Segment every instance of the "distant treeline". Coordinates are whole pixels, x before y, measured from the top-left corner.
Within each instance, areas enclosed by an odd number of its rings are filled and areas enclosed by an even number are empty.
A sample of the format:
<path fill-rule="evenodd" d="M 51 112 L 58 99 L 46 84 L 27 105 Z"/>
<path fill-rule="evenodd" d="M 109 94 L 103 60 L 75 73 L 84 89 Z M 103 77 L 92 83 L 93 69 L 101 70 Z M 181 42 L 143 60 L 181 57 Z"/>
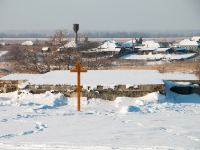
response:
<path fill-rule="evenodd" d="M 79 34 L 79 37 L 83 37 L 96 38 L 140 38 L 138 37 L 147 38 L 156 38 L 173 37 L 185 37 L 200 36 L 200 29 L 199 31 L 191 32 L 159 32 L 127 32 L 108 32 L 110 31 L 104 32 L 93 32 L 91 31 L 83 33 L 85 32 L 83 32 Z M 73 34 L 69 36 L 72 37 L 73 37 Z"/>
<path fill-rule="evenodd" d="M 47 38 L 47 35 L 46 34 L 34 33 L 21 33 L 17 34 L 13 33 L 0 33 L 0 38 Z"/>
<path fill-rule="evenodd" d="M 175 31 L 170 30 L 168 31 L 138 31 L 140 32 L 134 31 L 129 31 L 131 32 L 125 31 L 79 31 L 78 34 L 79 37 L 82 38 L 86 37 L 91 38 L 136 38 L 140 37 L 145 38 L 151 38 L 178 37 L 185 37 L 200 36 L 200 30 L 185 30 L 181 31 L 180 29 L 179 31 L 173 30 Z M 0 38 L 49 38 L 52 34 L 53 36 L 54 31 L 49 31 L 46 33 L 43 31 L 41 34 L 40 31 L 37 31 L 37 33 L 30 33 L 32 32 L 27 33 L 23 32 L 24 33 L 0 32 Z M 68 33 L 68 37 L 71 38 L 75 37 L 74 36 L 73 31 L 69 31 Z"/>

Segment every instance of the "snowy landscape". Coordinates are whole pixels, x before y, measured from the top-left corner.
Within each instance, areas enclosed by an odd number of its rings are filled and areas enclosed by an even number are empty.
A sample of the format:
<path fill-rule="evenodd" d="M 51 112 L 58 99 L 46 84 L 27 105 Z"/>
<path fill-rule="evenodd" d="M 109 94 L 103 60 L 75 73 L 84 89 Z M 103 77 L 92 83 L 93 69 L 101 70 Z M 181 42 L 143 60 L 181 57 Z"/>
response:
<path fill-rule="evenodd" d="M 25 90 L 18 96 L 17 92 L 7 93 L 0 94 L 0 123 L 1 127 L 0 132 L 0 149 L 86 149 L 103 149 L 107 150 L 120 149 L 179 149 L 183 150 L 190 149 L 200 149 L 200 99 L 199 95 L 194 94 L 188 95 L 181 95 L 174 93 L 169 90 L 174 83 L 165 80 L 166 97 L 158 92 L 151 93 L 143 97 L 134 98 L 122 97 L 118 97 L 115 101 L 111 101 L 100 99 L 88 99 L 85 97 L 81 97 L 81 112 L 77 112 L 77 101 L 76 97 L 72 98 L 66 98 L 62 93 L 54 94 L 49 91 L 44 94 L 32 94 Z"/>
<path fill-rule="evenodd" d="M 0 150 L 137 150 L 200 150 L 200 21 L 199 17 L 200 11 L 200 0 L 149 0 L 55 0 L 19 0 L 0 0 L 0 13 L 2 17 L 0 29 Z"/>
<path fill-rule="evenodd" d="M 118 149 L 127 150 L 137 149 L 153 150 L 157 149 L 172 150 L 176 149 L 185 150 L 196 150 L 200 149 L 200 98 L 198 94 L 183 95 L 172 92 L 170 88 L 176 86 L 187 87 L 185 86 L 193 87 L 197 86 L 199 89 L 199 84 L 192 84 L 187 82 L 187 80 L 196 81 L 200 81 L 197 77 L 189 71 L 185 73 L 177 72 L 161 73 L 157 70 L 90 70 L 86 73 L 81 73 L 81 82 L 84 90 L 96 90 L 99 85 L 103 86 L 103 89 L 113 89 L 118 85 L 125 85 L 126 89 L 133 86 L 136 90 L 139 85 L 165 85 L 165 96 L 158 92 L 153 92 L 141 97 L 117 97 L 113 102 L 106 99 L 81 97 L 81 111 L 77 112 L 77 97 L 66 97 L 61 93 L 55 94 L 55 91 L 47 91 L 42 94 L 34 94 L 30 91 L 23 89 L 32 84 L 36 89 L 43 85 L 55 86 L 60 85 L 68 85 L 73 86 L 77 84 L 77 76 L 68 70 L 50 70 L 49 72 L 41 74 L 33 74 L 23 73 L 4 75 L 0 80 L 5 81 L 19 80 L 26 81 L 17 85 L 20 95 L 18 95 L 18 91 L 0 94 L 0 149 L 48 149 L 52 150 L 56 149 L 105 150 L 114 150 Z M 145 65 L 157 65 L 165 63 L 171 63 L 172 60 L 181 60 L 185 59 L 192 61 L 200 57 L 195 53 L 151 54 L 145 55 L 139 55 L 135 53 L 122 56 L 120 59 L 149 60 Z M 0 57 L 9 56 L 9 51 L 1 51 Z M 183 83 L 175 83 L 166 80 L 173 80 L 186 81 Z M 2 64 L 6 63 L 2 60 Z"/>

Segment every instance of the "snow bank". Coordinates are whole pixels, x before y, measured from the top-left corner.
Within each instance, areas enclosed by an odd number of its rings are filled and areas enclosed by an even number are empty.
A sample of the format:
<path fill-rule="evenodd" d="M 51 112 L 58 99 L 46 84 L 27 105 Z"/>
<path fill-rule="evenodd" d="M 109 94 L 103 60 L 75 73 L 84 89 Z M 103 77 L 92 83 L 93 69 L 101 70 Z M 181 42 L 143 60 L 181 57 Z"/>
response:
<path fill-rule="evenodd" d="M 178 87 L 183 87 L 190 86 L 194 87 L 195 86 L 199 86 L 197 85 L 191 85 L 191 83 L 184 83 L 184 84 L 180 82 L 180 83 L 171 82 L 171 81 L 164 80 L 165 86 L 166 98 L 167 98 L 169 102 L 178 103 L 200 103 L 200 96 L 196 94 L 184 95 L 178 94 L 171 91 L 170 88 L 173 87 L 177 86 Z"/>
<path fill-rule="evenodd" d="M 0 100 L 5 100 L 0 103 L 0 105 L 5 105 L 22 106 L 35 106 L 42 109 L 53 108 L 62 106 L 67 105 L 67 99 L 64 95 L 60 93 L 56 94 L 52 93 L 49 91 L 48 91 L 44 94 L 33 94 L 29 91 L 25 90 L 23 90 L 17 99 L 17 92 L 1 94 L 1 95 L 5 95 L 0 98 Z M 6 100 L 8 100 L 4 97 L 10 96 L 11 98 L 11 100 L 7 101 Z"/>

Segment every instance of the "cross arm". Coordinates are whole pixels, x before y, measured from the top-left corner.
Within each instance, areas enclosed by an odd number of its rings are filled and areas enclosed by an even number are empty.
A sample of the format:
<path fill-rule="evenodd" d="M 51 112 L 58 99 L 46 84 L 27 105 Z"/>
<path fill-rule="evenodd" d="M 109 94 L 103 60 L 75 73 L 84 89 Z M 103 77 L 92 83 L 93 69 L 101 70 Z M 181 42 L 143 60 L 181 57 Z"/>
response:
<path fill-rule="evenodd" d="M 83 67 L 83 65 L 79 63 L 74 65 L 74 66 L 78 68 L 79 67 Z"/>
<path fill-rule="evenodd" d="M 70 70 L 70 72 L 78 72 L 78 70 Z"/>
<path fill-rule="evenodd" d="M 76 87 L 78 88 L 74 89 L 74 91 L 78 91 L 82 89 L 83 87 L 84 86 L 79 86 L 81 87 Z"/>

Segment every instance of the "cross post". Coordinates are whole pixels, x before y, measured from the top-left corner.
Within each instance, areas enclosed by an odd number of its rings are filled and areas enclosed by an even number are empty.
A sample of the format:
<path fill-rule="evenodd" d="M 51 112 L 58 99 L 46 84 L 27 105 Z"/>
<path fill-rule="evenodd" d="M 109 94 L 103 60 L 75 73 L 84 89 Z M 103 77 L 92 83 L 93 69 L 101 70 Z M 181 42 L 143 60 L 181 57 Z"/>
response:
<path fill-rule="evenodd" d="M 83 72 L 87 72 L 87 70 L 81 70 L 81 66 L 82 68 L 83 66 L 78 60 L 77 64 L 73 65 L 78 69 L 76 70 L 70 70 L 70 72 L 77 72 L 77 88 L 74 90 L 77 91 L 77 104 L 78 102 L 77 107 L 78 111 L 80 111 L 80 96 L 81 96 L 80 92 L 83 87 L 83 86 L 80 85 L 80 73 Z"/>

